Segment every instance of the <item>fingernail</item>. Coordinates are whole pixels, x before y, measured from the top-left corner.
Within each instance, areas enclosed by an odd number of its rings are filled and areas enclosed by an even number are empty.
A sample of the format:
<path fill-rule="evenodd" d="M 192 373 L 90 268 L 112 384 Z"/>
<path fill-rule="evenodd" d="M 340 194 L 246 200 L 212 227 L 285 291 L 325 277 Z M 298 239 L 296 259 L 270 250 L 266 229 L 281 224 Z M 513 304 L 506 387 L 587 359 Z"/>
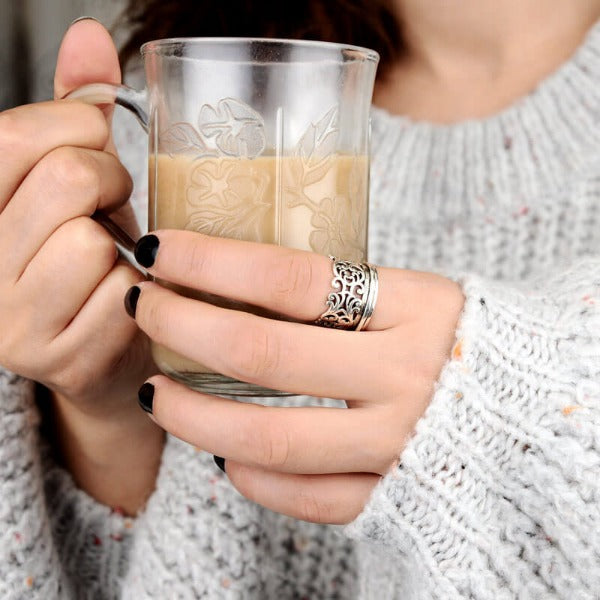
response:
<path fill-rule="evenodd" d="M 225 459 L 221 457 L 214 455 L 213 454 L 213 458 L 215 463 L 222 472 L 226 473 L 225 466 Z"/>
<path fill-rule="evenodd" d="M 146 381 L 140 388 L 138 392 L 138 398 L 139 404 L 144 411 L 148 413 L 152 414 L 153 410 L 154 385 Z"/>
<path fill-rule="evenodd" d="M 137 261 L 140 265 L 146 268 L 150 268 L 154 264 L 159 246 L 159 240 L 156 235 L 150 234 L 151 235 L 146 235 L 140 238 L 136 244 L 134 254 Z"/>
<path fill-rule="evenodd" d="M 128 313 L 130 317 L 135 318 L 136 311 L 137 305 L 141 290 L 138 286 L 132 286 L 127 292 L 124 298 L 124 303 L 126 312 Z"/>
<path fill-rule="evenodd" d="M 90 20 L 95 21 L 101 24 L 101 23 L 97 18 L 90 16 L 82 16 L 75 19 L 70 23 L 69 27 L 80 21 L 86 20 Z"/>

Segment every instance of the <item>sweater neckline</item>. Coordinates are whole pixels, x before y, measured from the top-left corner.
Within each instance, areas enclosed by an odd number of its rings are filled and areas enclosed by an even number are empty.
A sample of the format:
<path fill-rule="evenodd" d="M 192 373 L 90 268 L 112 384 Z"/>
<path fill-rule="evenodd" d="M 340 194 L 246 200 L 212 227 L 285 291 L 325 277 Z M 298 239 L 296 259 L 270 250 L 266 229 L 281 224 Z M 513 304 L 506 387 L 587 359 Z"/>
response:
<path fill-rule="evenodd" d="M 372 169 L 383 180 L 391 166 L 401 189 L 407 185 L 414 196 L 416 185 L 427 188 L 435 184 L 436 192 L 443 192 L 448 202 L 452 202 L 452 194 L 460 194 L 466 199 L 503 200 L 513 204 L 515 195 L 543 194 L 565 185 L 566 181 L 598 159 L 600 146 L 600 20 L 590 30 L 582 43 L 570 58 L 544 79 L 529 93 L 494 115 L 480 119 L 466 120 L 451 124 L 436 124 L 393 114 L 379 107 L 372 107 L 373 140 L 372 151 Z"/>

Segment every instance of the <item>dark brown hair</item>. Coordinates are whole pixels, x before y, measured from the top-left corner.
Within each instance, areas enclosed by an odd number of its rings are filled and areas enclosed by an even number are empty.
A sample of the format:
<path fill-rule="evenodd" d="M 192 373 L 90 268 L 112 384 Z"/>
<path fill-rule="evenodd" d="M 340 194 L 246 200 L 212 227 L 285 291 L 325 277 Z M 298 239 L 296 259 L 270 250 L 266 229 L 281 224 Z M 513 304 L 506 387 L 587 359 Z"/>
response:
<path fill-rule="evenodd" d="M 388 65 L 398 58 L 402 50 L 400 28 L 390 0 L 280 0 L 273 2 L 262 0 L 129 0 L 123 24 L 131 33 L 121 52 L 121 59 L 124 64 L 137 53 L 139 46 L 149 40 L 170 37 L 273 37 L 293 39 L 319 40 L 363 46 L 376 50 L 381 58 L 379 73 L 385 72 Z"/>

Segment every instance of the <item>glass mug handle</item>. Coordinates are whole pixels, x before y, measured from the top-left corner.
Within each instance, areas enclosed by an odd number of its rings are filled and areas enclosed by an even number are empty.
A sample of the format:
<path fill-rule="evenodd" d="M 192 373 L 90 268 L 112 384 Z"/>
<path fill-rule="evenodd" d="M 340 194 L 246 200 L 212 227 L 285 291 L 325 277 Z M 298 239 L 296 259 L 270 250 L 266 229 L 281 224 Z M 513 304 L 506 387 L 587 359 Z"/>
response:
<path fill-rule="evenodd" d="M 91 83 L 77 88 L 63 97 L 64 100 L 78 100 L 88 104 L 98 105 L 105 104 L 115 104 L 123 107 L 133 114 L 144 131 L 148 134 L 148 114 L 144 106 L 147 102 L 147 91 L 138 91 L 127 86 L 104 83 Z M 135 241 L 119 226 L 102 211 L 97 211 L 91 216 L 94 220 L 104 227 L 117 243 L 131 252 L 135 249 Z"/>

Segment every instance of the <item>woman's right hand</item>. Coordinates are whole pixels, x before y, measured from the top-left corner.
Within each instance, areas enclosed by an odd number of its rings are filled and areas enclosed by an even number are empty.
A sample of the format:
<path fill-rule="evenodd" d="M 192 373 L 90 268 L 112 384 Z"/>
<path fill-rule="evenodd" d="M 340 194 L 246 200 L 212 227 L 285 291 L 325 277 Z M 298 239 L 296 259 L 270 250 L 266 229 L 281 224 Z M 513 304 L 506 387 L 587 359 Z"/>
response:
<path fill-rule="evenodd" d="M 91 441 L 100 437 L 105 445 L 119 426 L 130 436 L 148 432 L 147 421 L 138 415 L 136 392 L 141 381 L 154 370 L 146 340 L 124 310 L 122 299 L 127 289 L 145 276 L 119 257 L 116 246 L 107 232 L 90 217 L 98 209 L 117 215 L 131 208 L 125 205 L 131 191 L 131 179 L 113 151 L 107 114 L 98 108 L 77 102 L 59 100 L 14 108 L 0 114 L 0 364 L 12 371 L 46 385 L 52 392 L 67 456 L 82 451 L 94 454 Z M 72 26 L 65 36 L 58 61 L 55 83 L 56 97 L 61 97 L 71 89 L 92 80 L 120 82 L 120 71 L 114 47 L 105 29 L 93 21 L 82 21 Z"/>

